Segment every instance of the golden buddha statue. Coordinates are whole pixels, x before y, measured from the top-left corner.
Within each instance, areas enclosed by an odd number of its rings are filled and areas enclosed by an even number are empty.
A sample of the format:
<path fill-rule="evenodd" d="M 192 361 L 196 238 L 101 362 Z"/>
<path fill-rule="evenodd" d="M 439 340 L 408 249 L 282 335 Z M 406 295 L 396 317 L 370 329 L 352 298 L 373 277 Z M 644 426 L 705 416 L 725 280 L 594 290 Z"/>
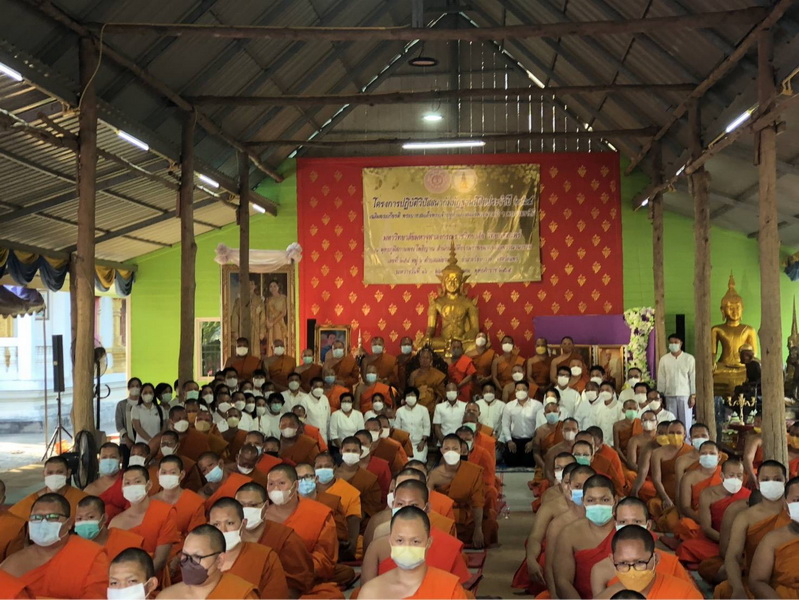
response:
<path fill-rule="evenodd" d="M 429 344 L 436 352 L 443 352 L 449 349 L 452 340 L 459 340 L 463 342 L 464 350 L 467 351 L 475 347 L 474 343 L 479 330 L 479 314 L 477 306 L 463 291 L 463 286 L 469 277 L 458 264 L 453 240 L 451 245 L 449 261 L 439 277 L 443 290 L 436 298 L 431 298 L 428 310 L 428 322 L 424 337 L 417 345 Z M 440 322 L 440 335 L 435 336 Z"/>
<path fill-rule="evenodd" d="M 799 399 L 799 327 L 797 323 L 796 302 L 794 297 L 793 306 L 793 315 L 791 333 L 787 340 L 789 353 L 786 363 L 785 380 L 785 396 L 789 398 Z"/>
<path fill-rule="evenodd" d="M 714 389 L 714 394 L 726 397 L 733 393 L 735 386 L 740 385 L 746 380 L 746 366 L 741 362 L 740 349 L 746 345 L 750 346 L 755 355 L 757 351 L 757 334 L 753 327 L 742 323 L 743 302 L 736 290 L 734 278 L 731 273 L 729 280 L 728 289 L 721 302 L 721 312 L 725 323 L 713 326 L 711 330 L 711 346 L 715 363 L 713 371 Z"/>

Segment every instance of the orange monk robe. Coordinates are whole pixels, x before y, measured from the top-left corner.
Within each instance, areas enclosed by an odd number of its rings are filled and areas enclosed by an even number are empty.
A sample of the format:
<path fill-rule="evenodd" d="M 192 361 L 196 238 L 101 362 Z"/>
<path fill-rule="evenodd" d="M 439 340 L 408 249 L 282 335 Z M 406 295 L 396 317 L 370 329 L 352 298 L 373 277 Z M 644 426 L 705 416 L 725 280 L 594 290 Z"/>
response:
<path fill-rule="evenodd" d="M 413 595 L 406 597 L 406 600 L 418 600 L 441 599 L 447 600 L 464 599 L 468 598 L 466 592 L 462 586 L 457 575 L 438 569 L 434 567 L 428 566 L 427 571 L 421 584 L 417 590 Z"/>
<path fill-rule="evenodd" d="M 788 468 L 790 477 L 791 478 L 799 476 L 799 456 L 789 462 Z"/>
<path fill-rule="evenodd" d="M 152 556 L 159 546 L 179 544 L 181 539 L 176 526 L 176 510 L 174 506 L 152 498 L 141 524 L 128 530 L 143 537 L 143 543 L 142 548 Z"/>
<path fill-rule="evenodd" d="M 180 488 L 190 490 L 196 493 L 202 487 L 203 483 L 202 477 L 195 461 L 188 457 L 181 455 L 177 455 L 183 463 L 184 470 L 186 475 L 180 484 Z M 148 469 L 152 485 L 148 494 L 152 497 L 162 490 L 158 477 L 160 460 L 164 457 L 160 453 L 151 461 L 151 465 Z M 125 501 L 127 508 L 131 505 Z M 108 509 L 108 505 L 106 503 L 106 513 Z"/>
<path fill-rule="evenodd" d="M 485 508 L 485 493 L 482 468 L 472 463 L 463 461 L 459 464 L 457 472 L 451 482 L 439 488 L 440 492 L 448 495 L 454 502 L 454 511 L 458 536 L 465 543 L 471 542 L 475 526 L 482 526 L 482 524 L 474 522 L 473 510 L 477 508 Z M 493 538 L 486 536 L 486 544 L 490 544 Z M 484 510 L 484 523 L 486 515 Z"/>
<path fill-rule="evenodd" d="M 338 538 L 340 542 L 347 542 L 349 539 L 349 534 L 348 525 L 346 521 L 346 516 L 342 504 L 342 500 L 340 496 L 330 493 L 317 491 L 314 500 L 323 504 L 331 509 L 335 521 Z M 358 495 L 358 502 L 360 502 L 360 498 Z M 357 516 L 360 518 L 360 512 Z"/>
<path fill-rule="evenodd" d="M 449 382 L 459 385 L 458 401 L 467 402 L 472 399 L 473 386 L 469 385 L 460 388 L 461 382 L 467 377 L 476 375 L 477 370 L 472 359 L 464 354 L 455 362 L 449 366 L 448 371 Z"/>
<path fill-rule="evenodd" d="M 27 523 L 27 519 L 22 519 L 13 514 L 7 512 L 0 514 L 0 563 L 12 554 L 21 549 L 25 544 L 27 536 L 26 527 Z"/>
<path fill-rule="evenodd" d="M 455 503 L 453 499 L 447 495 L 432 489 L 429 493 L 429 503 L 431 511 L 434 511 L 450 519 L 455 520 L 455 513 L 454 511 Z"/>
<path fill-rule="evenodd" d="M 362 517 L 362 527 L 364 527 L 368 519 L 375 514 L 386 508 L 385 502 L 381 500 L 381 491 L 376 475 L 370 471 L 360 467 L 353 477 L 349 480 L 349 484 L 358 490 L 361 499 Z"/>
<path fill-rule="evenodd" d="M 487 349 L 486 351 L 479 355 L 471 357 L 476 370 L 476 379 L 480 381 L 491 378 L 492 374 L 492 367 L 494 359 L 497 355 L 493 349 Z"/>
<path fill-rule="evenodd" d="M 392 477 L 392 470 L 387 461 L 374 455 L 372 455 L 366 468 L 377 477 L 378 485 L 380 489 L 380 501 L 382 506 L 386 505 L 388 491 Z M 403 452 L 400 446 L 399 451 Z"/>
<path fill-rule="evenodd" d="M 105 598 L 108 585 L 108 576 L 109 560 L 103 547 L 76 535 L 70 535 L 66 545 L 46 563 L 18 577 L 36 598 Z"/>
<path fill-rule="evenodd" d="M 130 504 L 124 497 L 122 493 L 122 474 L 120 471 L 113 484 L 98 496 L 103 500 L 105 507 L 105 513 L 109 521 L 118 514 L 130 507 Z"/>
<path fill-rule="evenodd" d="M 502 355 L 498 355 L 497 370 L 496 378 L 500 386 L 500 390 L 504 390 L 505 386 L 512 382 L 512 368 L 517 365 L 524 366 L 525 359 L 517 354 L 513 354 L 509 360 Z M 532 389 L 533 385 L 531 383 L 530 395 L 531 397 L 535 395 Z"/>
<path fill-rule="evenodd" d="M 496 510 L 498 499 L 498 491 L 496 487 L 495 468 L 493 462 L 487 452 L 482 447 L 474 446 L 467 460 L 483 468 L 483 480 L 486 499 L 485 506 L 485 510 Z"/>
<path fill-rule="evenodd" d="M 191 459 L 196 462 L 203 453 L 211 451 L 208 434 L 202 433 L 190 426 L 185 435 L 180 437 L 179 453 Z"/>
<path fill-rule="evenodd" d="M 603 541 L 595 547 L 574 552 L 573 556 L 574 562 L 574 578 L 573 583 L 576 590 L 582 599 L 593 598 L 591 583 L 591 571 L 596 564 L 607 557 L 611 554 L 611 543 L 613 536 L 616 532 L 614 527 Z"/>
<path fill-rule="evenodd" d="M 550 369 L 552 358 L 547 355 L 543 360 L 532 363 L 529 364 L 529 368 L 532 375 L 533 382 L 540 388 L 545 388 L 550 386 Z"/>
<path fill-rule="evenodd" d="M 217 431 L 215 428 L 207 434 L 202 434 L 206 436 L 210 450 L 220 456 L 225 456 L 229 444 Z"/>
<path fill-rule="evenodd" d="M 311 388 L 311 380 L 317 378 L 322 378 L 323 371 L 321 365 L 317 364 L 312 364 L 299 373 L 301 378 L 301 388 L 304 392 L 309 393 Z"/>
<path fill-rule="evenodd" d="M 349 483 L 339 478 L 328 488 L 326 493 L 339 498 L 345 517 L 354 516 L 360 518 L 363 516 L 362 509 L 362 502 L 359 490 Z"/>
<path fill-rule="evenodd" d="M 316 441 L 319 448 L 320 452 L 326 452 L 328 448 L 327 444 L 324 439 L 319 428 L 315 426 L 306 423 L 303 424 L 304 430 L 304 434 Z"/>
<path fill-rule="evenodd" d="M 198 526 L 207 523 L 206 516 L 205 499 L 198 494 L 189 490 L 184 490 L 178 500 L 175 504 L 176 514 L 175 524 L 180 535 L 184 538 L 191 531 Z"/>
<path fill-rule="evenodd" d="M 564 441 L 562 432 L 563 426 L 563 422 L 559 421 L 546 437 L 540 442 L 541 452 L 542 456 L 545 456 L 550 449 L 556 445 Z"/>
<path fill-rule="evenodd" d="M 389 408 L 394 408 L 395 405 L 394 400 L 398 393 L 397 389 L 379 381 L 363 389 L 361 393 L 359 410 L 364 414 L 373 409 L 373 396 L 379 393 L 384 399 L 384 404 Z"/>
<path fill-rule="evenodd" d="M 389 465 L 389 469 L 392 476 L 402 470 L 408 461 L 408 456 L 400 443 L 393 439 L 389 438 L 383 438 L 379 440 L 377 445 L 372 453 L 372 458 L 378 458 L 384 461 Z M 376 471 L 372 471 L 380 477 Z M 369 469 L 371 470 L 371 460 Z"/>
<path fill-rule="evenodd" d="M 229 438 L 221 438 L 227 441 L 227 456 L 234 460 L 240 450 L 244 445 L 246 440 L 247 432 L 243 430 L 237 430 L 233 436 Z"/>
<path fill-rule="evenodd" d="M 313 562 L 313 570 L 315 578 L 323 581 L 332 579 L 338 559 L 339 546 L 335 522 L 331 510 L 321 503 L 305 498 L 300 498 L 297 509 L 284 521 L 284 525 L 293 529 L 303 540 L 308 551 L 311 555 Z"/>
<path fill-rule="evenodd" d="M 205 508 L 208 512 L 214 503 L 221 498 L 228 497 L 234 498 L 238 489 L 247 483 L 251 482 L 252 478 L 239 473 L 230 473 L 211 496 L 205 500 Z"/>
<path fill-rule="evenodd" d="M 270 358 L 267 368 L 270 381 L 274 383 L 278 388 L 287 389 L 288 383 L 287 379 L 288 375 L 295 371 L 296 361 L 294 357 L 285 354 L 281 356 L 274 356 Z"/>
<path fill-rule="evenodd" d="M 283 599 L 289 597 L 289 591 L 283 568 L 277 555 L 272 549 L 257 543 L 242 542 L 239 555 L 230 569 L 225 572 L 238 576 L 253 585 L 259 591 L 258 598 L 265 599 Z"/>
<path fill-rule="evenodd" d="M 708 538 L 701 532 L 695 538 L 685 540 L 676 550 L 677 557 L 683 562 L 700 565 L 700 575 L 703 569 L 702 563 L 707 562 L 704 566 L 705 574 L 709 573 L 708 580 L 712 581 L 723 564 L 723 560 L 716 561 L 715 568 L 710 561 L 717 556 L 721 560 L 719 543 Z M 751 491 L 747 488 L 742 488 L 739 492 L 721 499 L 710 505 L 711 521 L 711 528 L 720 533 L 722 520 L 727 508 L 735 501 L 749 498 Z"/>
<path fill-rule="evenodd" d="M 0 598 L 9 599 L 31 599 L 35 597 L 31 591 L 27 588 L 22 580 L 12 576 L 4 571 L 0 570 Z"/>
<path fill-rule="evenodd" d="M 328 400 L 330 405 L 331 413 L 340 409 L 341 405 L 340 398 L 342 394 L 352 391 L 347 388 L 337 384 L 333 384 L 330 389 L 326 389 L 324 393 Z"/>
<path fill-rule="evenodd" d="M 291 528 L 283 524 L 271 521 L 265 521 L 263 531 L 258 543 L 272 549 L 278 556 L 281 562 L 289 588 L 305 593 L 312 588 L 314 576 L 314 564 L 310 552 L 306 547 L 304 540 Z"/>
<path fill-rule="evenodd" d="M 590 381 L 589 374 L 584 371 L 581 375 L 574 383 L 570 383 L 569 386 L 570 387 L 581 393 L 585 390 L 586 384 Z"/>
<path fill-rule="evenodd" d="M 206 598 L 208 600 L 244 600 L 261 598 L 252 583 L 228 572 L 223 574 L 219 582 Z"/>
<path fill-rule="evenodd" d="M 672 600 L 676 598 L 684 600 L 702 600 L 704 597 L 694 584 L 679 578 L 663 574 L 657 573 L 652 586 L 645 596 L 649 600 Z M 608 584 L 609 587 L 619 583 L 618 577 L 614 577 Z"/>
<path fill-rule="evenodd" d="M 244 357 L 229 357 L 225 364 L 225 369 L 232 368 L 236 369 L 239 380 L 251 380 L 254 372 L 262 367 L 262 362 L 260 358 L 252 355 L 248 355 Z"/>
<path fill-rule="evenodd" d="M 457 530 L 455 520 L 452 518 L 446 517 L 437 512 L 436 512 L 431 509 L 428 515 L 432 527 L 451 536 L 456 537 L 457 535 Z"/>
<path fill-rule="evenodd" d="M 394 440 L 401 444 L 403 449 L 408 457 L 413 456 L 414 451 L 412 442 L 410 440 L 410 434 L 403 430 L 394 428 L 392 429 L 389 437 Z"/>
<path fill-rule="evenodd" d="M 425 406 L 428 410 L 432 419 L 436 404 L 440 399 L 444 397 L 446 375 L 437 369 L 432 367 L 426 371 L 420 369 L 416 371 L 415 381 L 415 385 L 420 391 L 419 404 Z M 429 388 L 422 391 L 422 386 Z"/>
<path fill-rule="evenodd" d="M 430 533 L 432 541 L 426 556 L 426 562 L 428 566 L 437 568 L 457 576 L 462 584 L 468 582 L 471 576 L 463 554 L 463 543 L 455 537 L 433 528 Z M 378 574 L 381 575 L 397 567 L 395 562 L 389 556 L 379 563 Z"/>
<path fill-rule="evenodd" d="M 283 444 L 280 451 L 280 456 L 285 463 L 294 466 L 301 463 L 313 464 L 316 457 L 320 452 L 319 446 L 316 440 L 304 434 L 298 434 L 295 442 L 290 448 Z"/>
<path fill-rule="evenodd" d="M 700 537 L 704 537 L 700 525 L 693 519 L 689 517 L 683 517 L 678 519 L 674 516 L 671 523 L 667 523 L 672 527 L 668 528 L 683 542 L 689 540 Z M 695 511 L 699 511 L 699 500 L 702 491 L 712 486 L 721 485 L 722 481 L 721 474 L 721 465 L 718 465 L 711 476 L 701 480 L 691 486 L 691 508 Z"/>
<path fill-rule="evenodd" d="M 643 433 L 643 427 L 640 419 L 635 419 L 632 423 L 630 427 L 620 429 L 618 434 L 619 438 L 619 448 L 615 449 L 618 453 L 620 448 L 627 455 L 629 443 L 632 438 Z M 626 463 L 622 461 L 622 467 L 627 483 L 627 489 L 631 490 L 635 483 L 637 476 L 637 472 L 627 467 Z"/>
<path fill-rule="evenodd" d="M 591 465 L 596 472 L 604 475 L 611 479 L 615 487 L 617 495 L 622 496 L 628 493 L 627 482 L 618 453 L 605 443 L 601 448 L 596 452 L 592 461 Z"/>
<path fill-rule="evenodd" d="M 144 538 L 139 534 L 132 531 L 115 528 L 108 529 L 108 538 L 103 546 L 106 552 L 107 557 L 110 561 L 123 551 L 129 548 L 143 548 Z"/>
<path fill-rule="evenodd" d="M 344 386 L 352 390 L 358 382 L 360 378 L 360 372 L 357 361 L 350 355 L 345 355 L 343 358 L 331 367 L 335 374 L 337 379 L 342 382 Z"/>
<path fill-rule="evenodd" d="M 27 521 L 30 516 L 31 510 L 35 501 L 42 495 L 37 491 L 24 498 L 9 508 L 8 512 L 21 519 Z M 71 510 L 73 516 L 76 512 L 78 502 L 88 495 L 81 490 L 72 486 L 67 486 L 65 492 L 62 494 L 70 504 Z"/>
<path fill-rule="evenodd" d="M 684 444 L 678 451 L 672 459 L 661 461 L 661 482 L 667 494 L 672 501 L 676 501 L 677 495 L 676 460 L 681 456 L 693 450 L 692 446 L 688 444 Z M 653 519 L 658 519 L 663 513 L 661 497 L 657 497 L 648 502 L 649 509 Z"/>
<path fill-rule="evenodd" d="M 799 563 L 799 539 L 793 539 L 776 548 L 770 584 L 781 599 L 792 599 L 799 598 L 799 569 L 796 568 Z"/>
<path fill-rule="evenodd" d="M 367 366 L 372 365 L 376 367 L 379 380 L 388 380 L 390 385 L 395 386 L 398 384 L 398 365 L 397 358 L 390 354 L 382 353 L 364 365 L 364 370 Z M 366 412 L 363 408 L 361 412 Z"/>
<path fill-rule="evenodd" d="M 271 469 L 276 466 L 283 463 L 283 462 L 279 457 L 275 457 L 268 454 L 263 454 L 256 465 L 256 470 L 257 470 L 264 474 L 268 474 Z"/>
<path fill-rule="evenodd" d="M 491 458 L 494 470 L 495 472 L 496 462 L 496 439 L 490 434 L 486 433 L 479 429 L 475 434 L 474 441 L 475 446 L 483 448 Z"/>

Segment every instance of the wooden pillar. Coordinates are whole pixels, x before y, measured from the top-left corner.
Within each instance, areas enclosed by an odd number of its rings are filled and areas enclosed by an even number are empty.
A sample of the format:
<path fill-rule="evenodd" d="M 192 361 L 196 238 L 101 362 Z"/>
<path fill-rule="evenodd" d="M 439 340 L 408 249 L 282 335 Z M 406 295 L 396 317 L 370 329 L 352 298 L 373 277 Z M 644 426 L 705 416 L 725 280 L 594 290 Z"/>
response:
<path fill-rule="evenodd" d="M 196 119 L 195 113 L 186 111 L 183 115 L 181 147 L 181 176 L 178 194 L 177 212 L 180 218 L 181 230 L 181 272 L 180 295 L 180 342 L 178 368 L 178 377 L 180 384 L 193 379 L 193 365 L 195 338 L 195 267 L 197 246 L 195 240 L 193 220 L 194 158 L 194 131 Z M 176 395 L 181 390 L 175 390 Z"/>
<path fill-rule="evenodd" d="M 249 338 L 251 330 L 251 298 L 249 282 L 249 250 L 250 246 L 249 223 L 249 197 L 250 193 L 249 184 L 249 160 L 247 155 L 239 152 L 238 156 L 239 176 L 239 196 L 238 221 L 240 232 L 240 242 L 239 246 L 240 258 L 239 272 L 240 304 L 240 321 L 239 326 L 240 336 Z M 250 340 L 251 353 L 260 356 L 259 340 Z"/>
<path fill-rule="evenodd" d="M 711 348 L 711 318 L 710 307 L 711 285 L 710 209 L 709 204 L 709 174 L 702 165 L 689 177 L 694 206 L 694 238 L 695 248 L 694 271 L 694 298 L 695 310 L 694 333 L 694 351 L 696 363 L 696 388 L 698 421 L 706 424 L 711 432 L 711 439 L 716 439 L 715 406 L 713 388 L 713 364 L 715 356 L 715 348 Z M 689 120 L 692 134 L 691 157 L 693 161 L 700 156 L 703 150 L 701 124 L 701 114 L 699 104 L 697 100 L 689 106 Z"/>
<path fill-rule="evenodd" d="M 653 229 L 653 274 L 655 305 L 656 363 L 653 367 L 653 376 L 657 369 L 657 363 L 666 352 L 667 343 L 665 327 L 665 286 L 664 263 L 664 228 L 663 199 L 662 192 L 658 192 L 650 200 L 652 225 Z M 663 179 L 661 145 L 656 143 L 653 151 L 654 185 L 660 185 Z"/>
<path fill-rule="evenodd" d="M 73 400 L 72 419 L 75 433 L 82 430 L 95 430 L 93 410 L 94 386 L 94 360 L 95 242 L 95 217 L 97 145 L 97 102 L 93 79 L 98 63 L 97 51 L 92 38 L 84 37 L 79 40 L 79 76 L 81 93 L 80 100 L 78 141 L 79 145 L 77 182 L 79 202 L 77 218 L 78 222 L 77 247 L 74 257 L 75 282 L 72 288 L 75 292 L 75 328 L 73 376 Z"/>
<path fill-rule="evenodd" d="M 777 181 L 776 160 L 776 123 L 770 123 L 755 133 L 759 172 L 759 227 L 758 242 L 760 259 L 761 293 L 761 325 L 759 333 L 761 347 L 763 424 L 762 422 L 763 449 L 765 458 L 777 460 L 787 466 L 788 460 L 786 437 L 784 398 L 784 379 L 782 367 L 782 338 L 780 299 L 780 241 L 778 225 L 776 185 Z M 764 111 L 773 103 L 776 90 L 773 60 L 773 34 L 771 30 L 761 32 L 758 42 L 758 90 L 759 110 Z"/>

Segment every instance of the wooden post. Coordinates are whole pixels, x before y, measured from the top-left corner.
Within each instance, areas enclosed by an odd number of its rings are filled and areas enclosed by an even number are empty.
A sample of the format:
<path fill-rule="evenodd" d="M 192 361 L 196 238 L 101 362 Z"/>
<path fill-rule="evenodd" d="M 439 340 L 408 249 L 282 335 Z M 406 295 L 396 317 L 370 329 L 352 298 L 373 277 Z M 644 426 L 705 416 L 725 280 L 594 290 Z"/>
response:
<path fill-rule="evenodd" d="M 194 232 L 193 205 L 194 171 L 194 131 L 196 119 L 194 112 L 184 111 L 183 116 L 181 146 L 181 176 L 178 196 L 177 211 L 180 218 L 181 230 L 180 339 L 178 370 L 178 377 L 180 384 L 193 379 L 193 361 L 195 338 L 195 298 L 196 284 L 195 279 L 196 245 Z M 175 390 L 175 394 L 179 394 L 181 390 Z"/>
<path fill-rule="evenodd" d="M 709 183 L 709 174 L 703 167 L 691 174 L 690 181 L 694 204 L 694 238 L 695 248 L 694 271 L 694 301 L 695 307 L 694 336 L 694 351 L 696 363 L 696 389 L 698 421 L 706 424 L 711 432 L 711 439 L 716 439 L 715 406 L 713 384 L 713 365 L 715 354 L 715 348 L 711 348 L 710 280 L 711 276 Z M 689 106 L 689 120 L 692 133 L 691 160 L 698 158 L 703 151 L 700 105 L 696 101 Z"/>
<path fill-rule="evenodd" d="M 249 282 L 249 248 L 250 244 L 249 225 L 249 160 L 247 155 L 240 152 L 238 156 L 239 176 L 239 196 L 238 221 L 240 232 L 239 254 L 240 258 L 239 270 L 240 310 L 239 336 L 249 338 L 251 329 L 251 296 Z M 260 356 L 259 340 L 249 340 L 251 350 L 256 356 Z"/>
<path fill-rule="evenodd" d="M 782 354 L 780 296 L 780 241 L 778 229 L 777 198 L 776 189 L 777 178 L 776 159 L 776 122 L 771 122 L 756 132 L 755 146 L 758 150 L 759 182 L 759 229 L 758 242 L 760 258 L 761 294 L 761 324 L 759 334 L 761 344 L 762 386 L 762 433 L 764 457 L 780 461 L 784 465 L 788 465 L 784 399 L 784 379 L 782 367 Z M 775 89 L 775 76 L 773 62 L 773 31 L 765 30 L 760 35 L 758 41 L 758 98 L 762 109 L 773 100 Z"/>
<path fill-rule="evenodd" d="M 666 351 L 667 344 L 665 326 L 665 287 L 664 264 L 664 231 L 663 200 L 662 191 L 650 198 L 653 233 L 653 274 L 655 305 L 656 363 L 653 367 L 653 375 L 657 370 L 657 364 Z M 653 155 L 654 180 L 658 185 L 663 178 L 661 148 L 657 143 Z"/>
<path fill-rule="evenodd" d="M 78 188 L 78 216 L 77 249 L 74 256 L 76 329 L 74 342 L 73 385 L 73 400 L 72 419 L 75 433 L 82 430 L 95 431 L 93 409 L 94 387 L 94 372 L 95 232 L 95 219 L 97 144 L 97 101 L 93 79 L 98 63 L 96 48 L 91 38 L 84 37 L 79 40 L 79 75 L 81 92 L 79 117 Z"/>

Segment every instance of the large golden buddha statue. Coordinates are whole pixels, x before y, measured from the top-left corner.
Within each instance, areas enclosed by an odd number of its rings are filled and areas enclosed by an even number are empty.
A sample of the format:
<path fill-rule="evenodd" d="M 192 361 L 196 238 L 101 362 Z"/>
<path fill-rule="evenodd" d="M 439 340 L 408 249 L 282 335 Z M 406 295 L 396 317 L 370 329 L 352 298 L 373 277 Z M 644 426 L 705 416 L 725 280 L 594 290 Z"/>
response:
<path fill-rule="evenodd" d="M 452 340 L 462 340 L 465 352 L 474 347 L 474 342 L 479 330 L 479 314 L 478 309 L 473 301 L 464 294 L 463 287 L 468 277 L 458 264 L 453 240 L 448 263 L 439 276 L 443 290 L 436 298 L 431 298 L 429 306 L 427 327 L 421 344 L 428 344 L 437 352 L 448 350 Z M 440 333 L 436 335 L 440 323 Z"/>
<path fill-rule="evenodd" d="M 732 273 L 729 278 L 728 289 L 721 302 L 721 312 L 725 323 L 711 327 L 711 346 L 715 363 L 713 372 L 714 388 L 714 394 L 727 397 L 733 393 L 735 386 L 740 385 L 746 380 L 746 367 L 741 361 L 739 352 L 742 346 L 749 345 L 756 356 L 758 347 L 756 331 L 751 326 L 741 323 L 743 308 L 743 302 L 736 290 Z"/>

